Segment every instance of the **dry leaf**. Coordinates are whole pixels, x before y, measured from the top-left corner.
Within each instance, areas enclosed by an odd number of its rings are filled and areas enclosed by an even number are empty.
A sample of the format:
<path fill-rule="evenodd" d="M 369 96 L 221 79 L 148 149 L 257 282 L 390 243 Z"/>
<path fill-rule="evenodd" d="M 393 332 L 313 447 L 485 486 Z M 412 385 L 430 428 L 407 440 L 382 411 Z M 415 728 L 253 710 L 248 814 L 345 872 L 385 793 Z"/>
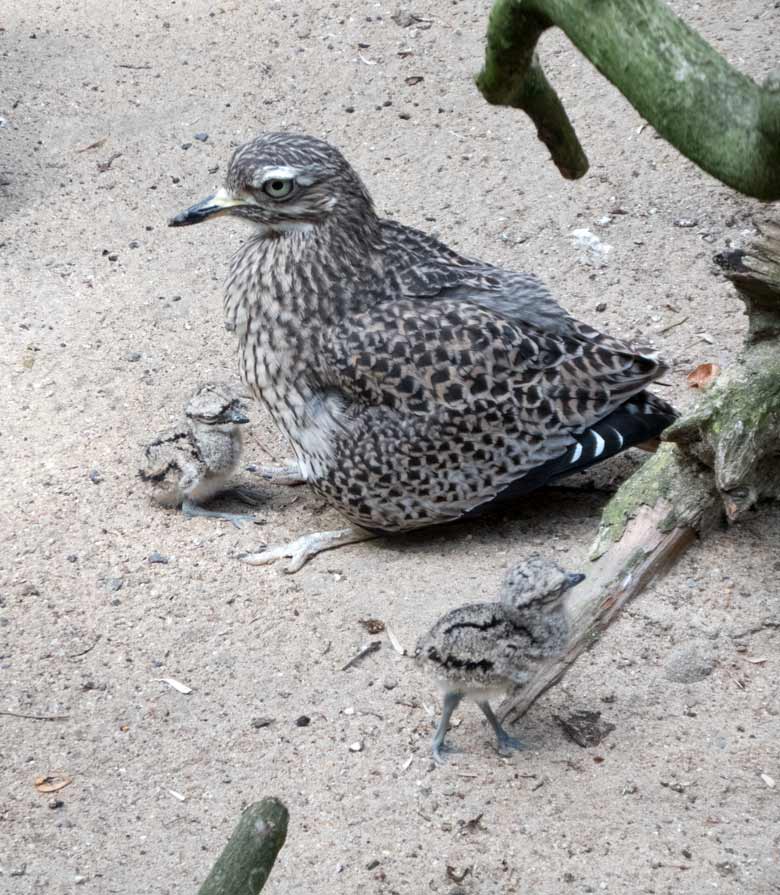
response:
<path fill-rule="evenodd" d="M 472 872 L 471 866 L 467 866 L 462 872 L 458 873 L 455 867 L 447 864 L 446 871 L 447 878 L 453 882 L 458 883 L 463 882 L 468 875 Z"/>
<path fill-rule="evenodd" d="M 420 75 L 410 76 L 405 78 L 405 83 L 410 86 L 413 86 L 423 81 L 424 77 Z"/>
<path fill-rule="evenodd" d="M 186 695 L 192 693 L 192 689 L 177 680 L 173 678 L 161 678 L 153 680 L 163 682 L 167 684 L 178 692 Z"/>
<path fill-rule="evenodd" d="M 106 143 L 107 137 L 104 137 L 91 144 L 75 151 L 78 153 L 81 153 L 99 148 L 103 146 Z"/>
<path fill-rule="evenodd" d="M 697 366 L 687 377 L 688 387 L 705 389 L 711 386 L 720 373 L 720 366 L 714 363 L 704 363 Z"/>
<path fill-rule="evenodd" d="M 54 793 L 66 787 L 72 782 L 72 778 L 66 777 L 56 777 L 49 775 L 45 776 L 40 776 L 35 778 L 34 785 L 38 792 L 43 793 Z"/>

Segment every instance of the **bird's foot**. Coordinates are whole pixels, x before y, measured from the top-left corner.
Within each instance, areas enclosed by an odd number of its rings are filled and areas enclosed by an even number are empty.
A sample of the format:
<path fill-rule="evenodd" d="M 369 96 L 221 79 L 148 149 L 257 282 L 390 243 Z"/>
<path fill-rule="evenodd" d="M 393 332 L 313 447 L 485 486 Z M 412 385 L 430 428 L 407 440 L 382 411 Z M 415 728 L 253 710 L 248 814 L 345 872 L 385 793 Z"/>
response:
<path fill-rule="evenodd" d="M 457 754 L 462 751 L 458 748 L 444 743 L 438 744 L 434 742 L 431 751 L 433 760 L 437 766 L 443 766 L 447 764 L 449 754 Z"/>
<path fill-rule="evenodd" d="M 245 486 L 235 486 L 219 493 L 219 497 L 222 498 L 234 499 L 249 506 L 257 507 L 267 502 L 267 498 L 263 494 Z"/>
<path fill-rule="evenodd" d="M 273 484 L 293 486 L 297 485 L 304 484 L 306 480 L 301 471 L 299 464 L 294 462 L 280 466 L 269 466 L 253 464 L 245 468 L 249 471 L 260 476 Z"/>
<path fill-rule="evenodd" d="M 523 741 L 508 734 L 504 730 L 501 734 L 497 736 L 497 746 L 496 750 L 499 755 L 504 756 L 509 755 L 514 751 L 519 751 L 525 749 L 526 747 Z"/>
<path fill-rule="evenodd" d="M 269 547 L 253 553 L 242 554 L 237 558 L 251 565 L 266 565 L 281 559 L 290 558 L 290 562 L 284 571 L 291 573 L 297 572 L 309 559 L 323 551 L 375 538 L 376 534 L 363 530 L 349 528 L 308 534 L 286 544 Z"/>
<path fill-rule="evenodd" d="M 188 518 L 201 517 L 218 519 L 229 522 L 240 530 L 242 523 L 247 522 L 253 522 L 255 517 L 251 514 L 241 514 L 207 510 L 190 501 L 185 501 L 182 505 L 182 513 Z"/>

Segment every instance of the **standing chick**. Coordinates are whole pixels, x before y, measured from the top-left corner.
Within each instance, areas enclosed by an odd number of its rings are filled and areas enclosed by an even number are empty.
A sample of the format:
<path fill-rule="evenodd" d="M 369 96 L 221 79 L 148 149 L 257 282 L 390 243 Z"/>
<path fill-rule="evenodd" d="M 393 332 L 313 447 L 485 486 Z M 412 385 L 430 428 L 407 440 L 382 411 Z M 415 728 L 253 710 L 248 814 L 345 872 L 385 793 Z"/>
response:
<path fill-rule="evenodd" d="M 545 660 L 561 654 L 567 646 L 569 631 L 563 603 L 566 592 L 585 578 L 584 574 L 564 572 L 556 563 L 534 554 L 529 560 L 511 567 L 502 586 L 498 602 L 464 605 L 445 614 L 417 644 L 415 657 L 418 664 L 429 669 L 437 678 L 443 697 L 442 716 L 434 737 L 432 747 L 433 758 L 439 764 L 443 763 L 442 750 L 451 715 L 464 696 L 473 697 L 496 733 L 499 751 L 522 748 L 522 743 L 506 733 L 490 707 L 489 698 L 505 693 L 511 687 L 525 685 Z"/>
<path fill-rule="evenodd" d="M 249 516 L 204 510 L 201 505 L 225 490 L 226 482 L 237 466 L 242 448 L 241 426 L 249 421 L 239 400 L 229 386 L 219 383 L 206 383 L 198 388 L 185 407 L 186 426 L 160 433 L 144 450 L 145 463 L 139 474 L 142 480 L 153 485 L 153 501 L 163 506 L 180 507 L 186 516 L 203 516 L 228 520 L 237 527 Z M 252 502 L 248 494 L 236 488 L 233 494 L 248 503 Z"/>

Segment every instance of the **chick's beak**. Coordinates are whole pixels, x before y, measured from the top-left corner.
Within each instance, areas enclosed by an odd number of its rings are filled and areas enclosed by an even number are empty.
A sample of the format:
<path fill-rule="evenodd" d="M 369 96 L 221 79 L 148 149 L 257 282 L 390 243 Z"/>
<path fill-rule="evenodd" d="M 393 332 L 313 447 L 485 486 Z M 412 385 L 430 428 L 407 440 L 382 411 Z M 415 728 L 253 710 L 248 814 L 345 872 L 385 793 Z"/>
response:
<path fill-rule="evenodd" d="M 169 226 L 176 227 L 200 223 L 205 220 L 228 212 L 235 207 L 247 204 L 246 199 L 236 198 L 223 188 L 214 194 L 202 200 L 169 220 Z"/>
<path fill-rule="evenodd" d="M 567 588 L 571 588 L 582 582 L 586 577 L 586 575 L 581 573 L 570 573 L 566 575 L 567 579 Z"/>
<path fill-rule="evenodd" d="M 229 411 L 229 418 L 232 423 L 239 424 L 246 424 L 250 422 L 249 418 L 238 408 L 234 408 Z"/>

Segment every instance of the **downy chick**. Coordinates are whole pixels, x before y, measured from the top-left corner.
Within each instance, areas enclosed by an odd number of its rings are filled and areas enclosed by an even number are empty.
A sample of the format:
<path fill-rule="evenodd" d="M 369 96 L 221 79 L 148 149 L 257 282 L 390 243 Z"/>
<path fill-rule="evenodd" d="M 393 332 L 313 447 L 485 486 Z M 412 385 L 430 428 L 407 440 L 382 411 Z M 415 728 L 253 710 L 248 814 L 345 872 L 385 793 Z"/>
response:
<path fill-rule="evenodd" d="M 510 568 L 503 583 L 498 602 L 463 605 L 445 614 L 418 643 L 415 654 L 417 663 L 431 672 L 437 680 L 443 697 L 442 716 L 433 740 L 432 749 L 434 760 L 440 764 L 444 761 L 442 750 L 451 715 L 464 696 L 472 698 L 483 712 L 496 734 L 499 751 L 522 748 L 521 742 L 506 733 L 491 708 L 488 700 L 514 687 L 525 685 L 545 661 L 564 652 L 568 642 L 569 631 L 563 604 L 566 592 L 585 578 L 581 573 L 565 573 L 557 564 L 534 554 L 530 559 Z"/>
<path fill-rule="evenodd" d="M 230 386 L 220 383 L 206 383 L 198 388 L 185 406 L 186 425 L 160 433 L 144 450 L 144 467 L 138 471 L 141 479 L 153 485 L 152 499 L 161 506 L 180 507 L 186 516 L 203 516 L 228 520 L 237 527 L 252 516 L 204 510 L 202 505 L 226 490 L 226 483 L 238 464 L 242 447 L 241 426 L 249 421 L 242 404 Z M 247 503 L 254 502 L 251 495 L 241 489 L 233 489 L 232 494 Z"/>

